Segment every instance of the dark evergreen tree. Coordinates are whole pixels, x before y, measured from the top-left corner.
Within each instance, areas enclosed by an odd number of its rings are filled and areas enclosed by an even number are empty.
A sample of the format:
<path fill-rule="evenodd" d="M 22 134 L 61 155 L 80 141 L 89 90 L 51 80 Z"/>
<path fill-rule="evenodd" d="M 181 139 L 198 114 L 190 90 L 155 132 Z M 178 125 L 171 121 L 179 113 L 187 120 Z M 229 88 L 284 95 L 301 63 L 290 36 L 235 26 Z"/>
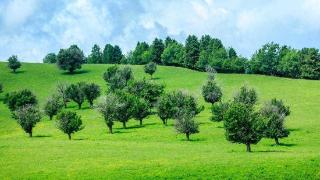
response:
<path fill-rule="evenodd" d="M 88 57 L 88 63 L 91 64 L 101 64 L 103 61 L 103 55 L 100 48 L 97 44 L 94 44 L 93 49 L 92 47 L 91 53 Z"/>
<path fill-rule="evenodd" d="M 194 69 L 195 67 L 195 65 L 199 59 L 200 49 L 200 44 L 196 36 L 192 35 L 189 35 L 186 40 L 185 47 L 185 66 L 189 68 Z"/>
<path fill-rule="evenodd" d="M 161 63 L 161 54 L 163 53 L 165 45 L 164 47 L 164 45 L 162 40 L 157 38 L 156 37 L 152 44 L 150 48 L 151 56 L 151 61 L 159 64 Z"/>

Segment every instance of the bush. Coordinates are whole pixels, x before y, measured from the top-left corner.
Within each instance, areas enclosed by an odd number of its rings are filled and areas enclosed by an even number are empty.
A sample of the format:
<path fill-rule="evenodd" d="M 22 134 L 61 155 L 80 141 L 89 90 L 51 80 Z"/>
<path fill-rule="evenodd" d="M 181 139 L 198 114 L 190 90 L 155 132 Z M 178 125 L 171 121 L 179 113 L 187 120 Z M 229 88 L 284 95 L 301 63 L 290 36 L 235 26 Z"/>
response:
<path fill-rule="evenodd" d="M 211 110 L 213 115 L 211 120 L 215 122 L 219 122 L 223 121 L 225 114 L 228 109 L 229 105 L 229 103 L 219 102 L 214 104 L 213 103 Z"/>
<path fill-rule="evenodd" d="M 157 66 L 157 64 L 153 62 L 150 62 L 144 66 L 144 69 L 145 73 L 149 74 L 151 77 L 152 79 L 152 75 L 156 72 Z"/>
<path fill-rule="evenodd" d="M 84 102 L 85 98 L 84 87 L 87 85 L 83 82 L 78 82 L 80 83 L 72 84 L 66 89 L 66 91 L 68 98 L 69 98 L 78 104 L 78 108 L 81 109 L 82 103 Z"/>
<path fill-rule="evenodd" d="M 198 123 L 195 122 L 193 118 L 194 118 L 194 114 L 189 112 L 186 112 L 182 110 L 183 111 L 180 111 L 176 117 L 175 126 L 176 131 L 179 133 L 183 133 L 185 134 L 188 141 L 190 140 L 189 136 L 192 134 L 199 133 L 198 127 L 199 127 Z"/>
<path fill-rule="evenodd" d="M 265 137 L 274 139 L 276 144 L 279 145 L 279 138 L 288 137 L 289 133 L 289 131 L 284 127 L 284 123 L 286 116 L 290 115 L 289 107 L 285 106 L 281 100 L 273 99 L 269 102 L 265 103 L 263 107 L 261 109 L 261 113 L 262 115 L 265 119 L 265 126 L 264 135 Z"/>
<path fill-rule="evenodd" d="M 24 89 L 25 90 L 16 91 L 18 92 L 13 92 L 6 94 L 5 101 L 4 101 L 5 103 L 12 112 L 16 110 L 20 107 L 30 104 L 31 105 L 35 105 L 37 104 L 37 100 L 36 97 L 30 90 Z"/>
<path fill-rule="evenodd" d="M 56 122 L 57 128 L 63 132 L 64 133 L 68 135 L 69 140 L 71 140 L 71 134 L 72 134 L 81 130 L 85 127 L 82 125 L 81 117 L 76 114 L 75 112 L 67 111 L 63 111 L 59 113 L 58 114 L 56 118 L 57 120 Z"/>
<path fill-rule="evenodd" d="M 202 94 L 206 102 L 213 104 L 216 102 L 220 101 L 222 96 L 222 92 L 220 88 L 213 80 L 209 80 L 204 86 L 203 84 L 202 90 Z"/>
<path fill-rule="evenodd" d="M 239 103 L 232 103 L 226 112 L 224 118 L 224 127 L 226 131 L 225 136 L 226 134 L 226 139 L 234 143 L 240 143 L 245 144 L 247 148 L 247 152 L 251 152 L 251 144 L 256 144 L 261 140 L 263 133 L 261 129 L 262 127 L 262 121 L 258 113 L 254 112 L 252 108 L 248 108 L 247 104 Z"/>
<path fill-rule="evenodd" d="M 93 107 L 93 101 L 100 96 L 101 92 L 100 88 L 97 84 L 93 83 L 88 84 L 84 85 L 83 91 L 84 91 L 85 96 L 88 101 L 90 105 L 90 107 Z"/>
<path fill-rule="evenodd" d="M 32 137 L 32 131 L 35 126 L 41 119 L 41 115 L 38 108 L 33 105 L 29 104 L 28 104 L 18 108 L 15 112 L 15 117 L 18 123 L 22 128 L 25 132 L 29 134 L 29 137 Z"/>
<path fill-rule="evenodd" d="M 69 73 L 73 73 L 76 69 L 81 69 L 81 65 L 84 63 L 85 59 L 83 52 L 79 48 L 77 45 L 72 45 L 67 49 L 61 49 L 58 54 L 57 57 L 57 64 L 60 69 L 69 71 Z"/>
<path fill-rule="evenodd" d="M 53 116 L 57 114 L 63 107 L 63 103 L 60 97 L 55 95 L 54 95 L 48 99 L 44 107 L 44 110 L 45 114 L 49 116 L 50 120 L 52 120 Z"/>
<path fill-rule="evenodd" d="M 8 62 L 8 67 L 13 70 L 14 74 L 15 73 L 17 69 L 21 67 L 21 63 L 18 61 L 18 57 L 16 55 L 12 55 L 14 56 L 9 57 Z"/>

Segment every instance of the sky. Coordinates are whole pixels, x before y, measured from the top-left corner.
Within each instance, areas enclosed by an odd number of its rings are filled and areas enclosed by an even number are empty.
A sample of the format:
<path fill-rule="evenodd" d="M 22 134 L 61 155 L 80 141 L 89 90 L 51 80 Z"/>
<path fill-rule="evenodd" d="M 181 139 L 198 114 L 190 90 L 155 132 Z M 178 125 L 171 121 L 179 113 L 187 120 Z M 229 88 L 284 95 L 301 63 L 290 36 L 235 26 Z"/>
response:
<path fill-rule="evenodd" d="M 183 43 L 188 34 L 193 34 L 199 37 L 205 34 L 221 39 L 226 47 L 234 47 L 241 56 L 249 57 L 264 44 L 272 41 L 282 45 L 286 44 L 295 48 L 310 47 L 320 48 L 320 0 L 0 0 L 0 60 L 7 60 L 10 55 L 17 55 L 20 60 L 26 62 L 42 62 L 43 57 L 50 52 L 56 53 L 62 48 L 66 48 L 73 44 L 77 44 L 88 56 L 94 43 L 103 48 L 106 43 L 116 44 L 120 46 L 124 52 L 128 52 L 135 47 L 137 41 L 145 41 L 150 43 L 156 37 L 163 38 L 170 36 Z"/>

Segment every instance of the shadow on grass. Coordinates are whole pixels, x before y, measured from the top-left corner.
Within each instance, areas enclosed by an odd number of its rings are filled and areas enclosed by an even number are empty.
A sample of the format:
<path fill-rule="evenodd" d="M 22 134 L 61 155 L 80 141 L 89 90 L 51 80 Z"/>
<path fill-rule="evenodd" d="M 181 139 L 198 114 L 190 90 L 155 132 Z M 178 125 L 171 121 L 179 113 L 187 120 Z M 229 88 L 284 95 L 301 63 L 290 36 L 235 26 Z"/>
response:
<path fill-rule="evenodd" d="M 262 150 L 258 151 L 260 150 L 256 151 L 253 150 L 253 151 L 249 153 L 276 153 L 281 152 L 285 152 L 287 151 L 279 150 Z"/>
<path fill-rule="evenodd" d="M 181 139 L 181 141 L 188 142 L 199 142 L 206 141 L 206 139 L 204 138 L 193 138 L 191 136 L 189 140 L 185 139 L 187 138 Z"/>
<path fill-rule="evenodd" d="M 158 123 L 144 123 L 143 126 L 147 126 L 156 125 Z"/>
<path fill-rule="evenodd" d="M 279 143 L 281 144 L 276 145 L 278 144 L 273 144 L 269 146 L 275 146 L 275 147 L 279 146 L 290 147 L 297 146 L 297 144 L 289 143 L 287 144 L 283 143 Z"/>
<path fill-rule="evenodd" d="M 113 131 L 113 134 L 121 134 L 130 133 L 134 131 Z"/>
<path fill-rule="evenodd" d="M 26 72 L 25 70 L 19 70 L 15 72 L 11 71 L 11 74 L 22 74 Z"/>
<path fill-rule="evenodd" d="M 124 129 L 137 129 L 145 127 L 145 125 L 139 126 L 141 125 L 133 125 L 135 126 L 130 126 L 126 128 L 121 128 Z"/>
<path fill-rule="evenodd" d="M 77 141 L 88 140 L 88 138 L 73 138 L 75 139 L 71 139 Z"/>
<path fill-rule="evenodd" d="M 71 75 L 69 76 L 80 74 L 85 74 L 91 72 L 88 70 L 77 70 L 75 71 L 73 73 L 67 72 L 60 73 L 62 74 L 65 75 Z"/>
<path fill-rule="evenodd" d="M 53 136 L 50 135 L 35 135 L 31 137 L 38 138 L 51 137 Z"/>
<path fill-rule="evenodd" d="M 152 77 L 154 78 L 150 78 L 150 80 L 159 80 L 161 78 L 157 77 Z"/>
<path fill-rule="evenodd" d="M 297 131 L 301 131 L 301 129 L 299 128 L 289 128 L 288 130 L 291 132 Z"/>

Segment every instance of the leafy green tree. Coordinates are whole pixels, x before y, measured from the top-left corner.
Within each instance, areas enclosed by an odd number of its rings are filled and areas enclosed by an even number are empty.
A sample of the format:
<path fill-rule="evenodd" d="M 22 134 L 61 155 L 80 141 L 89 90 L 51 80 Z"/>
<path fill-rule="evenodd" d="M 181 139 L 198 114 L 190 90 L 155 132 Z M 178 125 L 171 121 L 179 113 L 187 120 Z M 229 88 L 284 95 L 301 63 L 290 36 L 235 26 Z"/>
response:
<path fill-rule="evenodd" d="M 113 132 L 112 128 L 114 124 L 114 121 L 117 121 L 118 107 L 119 104 L 117 103 L 119 102 L 118 98 L 115 94 L 111 93 L 109 93 L 106 97 L 102 98 L 102 99 L 97 105 L 97 110 L 101 113 L 104 118 L 106 124 L 109 130 L 109 133 L 112 134 Z"/>
<path fill-rule="evenodd" d="M 197 37 L 193 35 L 189 35 L 186 40 L 185 47 L 185 66 L 192 69 L 196 66 L 195 65 L 199 59 L 200 48 L 200 44 Z"/>
<path fill-rule="evenodd" d="M 220 87 L 212 80 L 208 80 L 205 85 L 202 86 L 202 94 L 206 102 L 208 102 L 212 104 L 212 105 L 216 102 L 220 101 L 222 96 L 222 92 Z"/>
<path fill-rule="evenodd" d="M 184 61 L 185 53 L 184 48 L 182 44 L 175 42 L 171 42 L 173 43 L 168 44 L 164 50 L 161 56 L 161 58 L 162 64 L 167 65 L 174 65 L 178 66 L 178 65 L 182 66 Z"/>
<path fill-rule="evenodd" d="M 277 67 L 280 61 L 280 51 L 281 49 L 279 45 L 272 42 L 262 46 L 262 48 L 257 51 L 253 56 L 250 64 L 251 71 L 254 73 L 264 74 L 271 75 L 276 75 L 278 74 Z"/>
<path fill-rule="evenodd" d="M 144 69 L 145 73 L 149 74 L 151 77 L 152 80 L 152 75 L 156 72 L 157 66 L 157 64 L 153 62 L 150 62 L 144 66 Z"/>
<path fill-rule="evenodd" d="M 176 117 L 175 126 L 176 131 L 179 133 L 183 133 L 185 134 L 188 141 L 190 140 L 190 135 L 192 134 L 199 133 L 199 124 L 194 121 L 194 114 L 183 110 L 181 111 L 180 111 Z"/>
<path fill-rule="evenodd" d="M 50 97 L 47 101 L 44 107 L 44 110 L 45 114 L 49 116 L 49 117 L 51 121 L 54 115 L 55 115 L 62 109 L 64 105 L 61 99 L 62 98 L 56 95 L 54 95 Z"/>
<path fill-rule="evenodd" d="M 68 135 L 69 140 L 71 140 L 71 135 L 74 133 L 79 131 L 83 129 L 84 127 L 82 124 L 82 122 L 81 117 L 76 114 L 75 112 L 67 111 L 63 111 L 59 113 L 58 114 L 56 118 L 57 120 L 56 122 L 57 128 L 63 132 L 64 133 Z"/>
<path fill-rule="evenodd" d="M 164 95 L 160 97 L 160 99 L 158 103 L 158 115 L 162 121 L 164 125 L 167 125 L 167 120 L 176 118 L 177 115 L 180 109 L 182 109 L 191 113 L 195 114 L 195 115 L 200 113 L 204 108 L 203 105 L 199 107 L 197 102 L 195 98 L 187 93 L 180 91 L 174 91 L 172 92 Z"/>
<path fill-rule="evenodd" d="M 230 59 L 234 59 L 238 57 L 236 52 L 234 48 L 230 47 L 228 50 L 228 58 Z"/>
<path fill-rule="evenodd" d="M 103 52 L 103 63 L 106 64 L 114 64 L 113 60 L 113 56 L 114 48 L 111 44 L 106 44 L 104 49 Z"/>
<path fill-rule="evenodd" d="M 144 119 L 150 115 L 151 114 L 151 110 L 149 104 L 146 100 L 142 98 L 137 98 L 137 97 L 132 100 L 134 100 L 134 104 L 133 117 L 134 118 L 140 122 L 140 126 L 142 126 L 143 120 Z"/>
<path fill-rule="evenodd" d="M 63 83 L 58 83 L 57 85 L 56 92 L 57 90 L 57 94 L 62 100 L 65 108 L 67 108 L 67 104 L 70 100 L 68 96 L 68 94 L 67 90 L 69 86 L 69 84 Z"/>
<path fill-rule="evenodd" d="M 301 76 L 302 78 L 313 79 L 320 79 L 320 54 L 318 49 L 312 48 L 304 48 L 300 51 L 301 65 Z"/>
<path fill-rule="evenodd" d="M 66 91 L 68 98 L 72 100 L 78 104 L 78 108 L 81 109 L 82 104 L 84 101 L 86 96 L 84 92 L 84 87 L 87 85 L 83 82 L 79 82 L 75 84 L 72 84 L 68 87 Z"/>
<path fill-rule="evenodd" d="M 32 131 L 35 126 L 41 119 L 41 115 L 39 109 L 35 106 L 31 104 L 27 104 L 18 108 L 15 112 L 15 118 L 24 131 L 29 134 L 29 137 L 32 137 Z"/>
<path fill-rule="evenodd" d="M 85 84 L 83 88 L 83 93 L 84 91 L 85 96 L 88 101 L 90 105 L 90 107 L 93 107 L 93 101 L 100 96 L 101 93 L 100 86 L 94 83 L 88 83 L 90 84 Z"/>
<path fill-rule="evenodd" d="M 76 45 L 72 45 L 67 49 L 60 49 L 60 50 L 57 56 L 57 64 L 60 69 L 69 71 L 69 73 L 73 73 L 76 69 L 81 69 L 81 66 L 84 62 L 85 58 L 82 50 Z"/>
<path fill-rule="evenodd" d="M 29 90 L 28 89 L 24 89 L 24 90 L 17 91 L 6 94 L 4 102 L 7 104 L 8 108 L 13 112 L 19 108 L 26 105 L 30 104 L 31 105 L 37 105 L 38 102 L 35 95 Z"/>
<path fill-rule="evenodd" d="M 150 62 L 151 58 L 151 52 L 149 50 L 149 45 L 145 42 L 138 42 L 133 52 L 132 53 L 132 57 L 130 59 L 130 63 L 133 64 L 145 64 L 149 62 Z"/>
<path fill-rule="evenodd" d="M 287 130 L 284 126 L 285 119 L 290 113 L 289 107 L 285 106 L 282 101 L 282 100 L 273 99 L 269 102 L 268 102 L 262 107 L 261 112 L 262 115 L 265 119 L 265 126 L 264 135 L 265 137 L 274 139 L 276 144 L 279 145 L 279 138 L 288 137 L 289 133 L 288 128 Z"/>
<path fill-rule="evenodd" d="M 249 89 L 248 87 L 244 86 L 242 86 L 239 91 L 238 91 L 234 97 L 234 102 L 241 103 L 242 103 L 248 106 L 249 107 L 250 107 L 254 106 L 257 101 L 257 94 L 255 90 L 253 89 Z"/>
<path fill-rule="evenodd" d="M 151 61 L 159 64 L 160 62 L 161 64 L 161 56 L 164 50 L 164 46 L 165 47 L 162 40 L 157 38 L 156 37 L 152 44 L 150 48 L 151 56 Z"/>
<path fill-rule="evenodd" d="M 21 63 L 19 61 L 17 56 L 16 55 L 12 55 L 14 56 L 9 57 L 8 62 L 8 67 L 15 73 L 17 69 L 21 67 Z"/>
<path fill-rule="evenodd" d="M 140 98 L 142 98 L 146 100 L 150 107 L 154 107 L 160 96 L 163 94 L 164 90 L 164 85 L 153 83 L 152 81 L 148 81 L 144 79 L 142 80 L 137 80 L 133 81 L 128 85 L 127 90 L 129 93 Z"/>
<path fill-rule="evenodd" d="M 278 70 L 281 76 L 283 76 L 295 78 L 299 78 L 301 75 L 300 64 L 301 66 L 301 60 L 299 56 L 299 52 L 297 50 L 293 49 L 288 49 L 286 53 L 284 53 L 280 61 L 278 66 Z"/>
<path fill-rule="evenodd" d="M 115 102 L 114 104 L 117 108 L 117 110 L 116 119 L 123 124 L 123 128 L 126 128 L 126 123 L 132 118 L 135 111 L 134 98 L 134 96 L 128 93 L 121 91 L 116 92 L 116 94 L 118 98 L 118 102 Z"/>
<path fill-rule="evenodd" d="M 104 79 L 107 83 L 109 87 L 109 90 L 112 92 L 116 90 L 120 90 L 124 88 L 128 85 L 128 82 L 134 79 L 132 69 L 128 66 L 122 67 L 124 68 L 120 68 L 117 66 L 112 66 L 107 69 L 103 76 Z"/>
<path fill-rule="evenodd" d="M 176 40 L 171 38 L 172 37 L 167 36 L 164 42 L 164 43 L 166 49 L 170 44 L 174 43 L 175 44 L 178 42 Z"/>
<path fill-rule="evenodd" d="M 224 118 L 225 114 L 229 107 L 229 103 L 225 103 L 220 101 L 220 102 L 215 103 L 213 104 L 211 109 L 212 111 L 212 115 L 213 115 L 211 119 L 212 121 L 216 122 L 220 122 L 224 120 Z"/>
<path fill-rule="evenodd" d="M 55 64 L 57 60 L 57 57 L 55 53 L 49 53 L 44 57 L 43 62 L 44 63 Z"/>
<path fill-rule="evenodd" d="M 237 103 L 232 103 L 226 112 L 224 116 L 224 126 L 226 138 L 229 141 L 235 143 L 240 143 L 245 144 L 247 148 L 247 152 L 251 152 L 251 144 L 256 144 L 261 140 L 263 133 L 261 129 L 262 127 L 262 122 L 261 118 L 258 113 L 254 112 L 253 108 L 248 108 L 245 104 L 235 102 Z"/>
<path fill-rule="evenodd" d="M 115 45 L 113 51 L 113 58 L 112 56 L 113 61 L 112 62 L 116 64 L 119 64 L 121 61 L 123 57 L 123 55 L 121 49 L 118 45 Z"/>
<path fill-rule="evenodd" d="M 92 47 L 91 53 L 88 57 L 88 63 L 91 64 L 101 64 L 103 59 L 102 60 L 103 56 L 103 55 L 100 48 L 97 44 L 94 44 L 93 49 Z"/>

